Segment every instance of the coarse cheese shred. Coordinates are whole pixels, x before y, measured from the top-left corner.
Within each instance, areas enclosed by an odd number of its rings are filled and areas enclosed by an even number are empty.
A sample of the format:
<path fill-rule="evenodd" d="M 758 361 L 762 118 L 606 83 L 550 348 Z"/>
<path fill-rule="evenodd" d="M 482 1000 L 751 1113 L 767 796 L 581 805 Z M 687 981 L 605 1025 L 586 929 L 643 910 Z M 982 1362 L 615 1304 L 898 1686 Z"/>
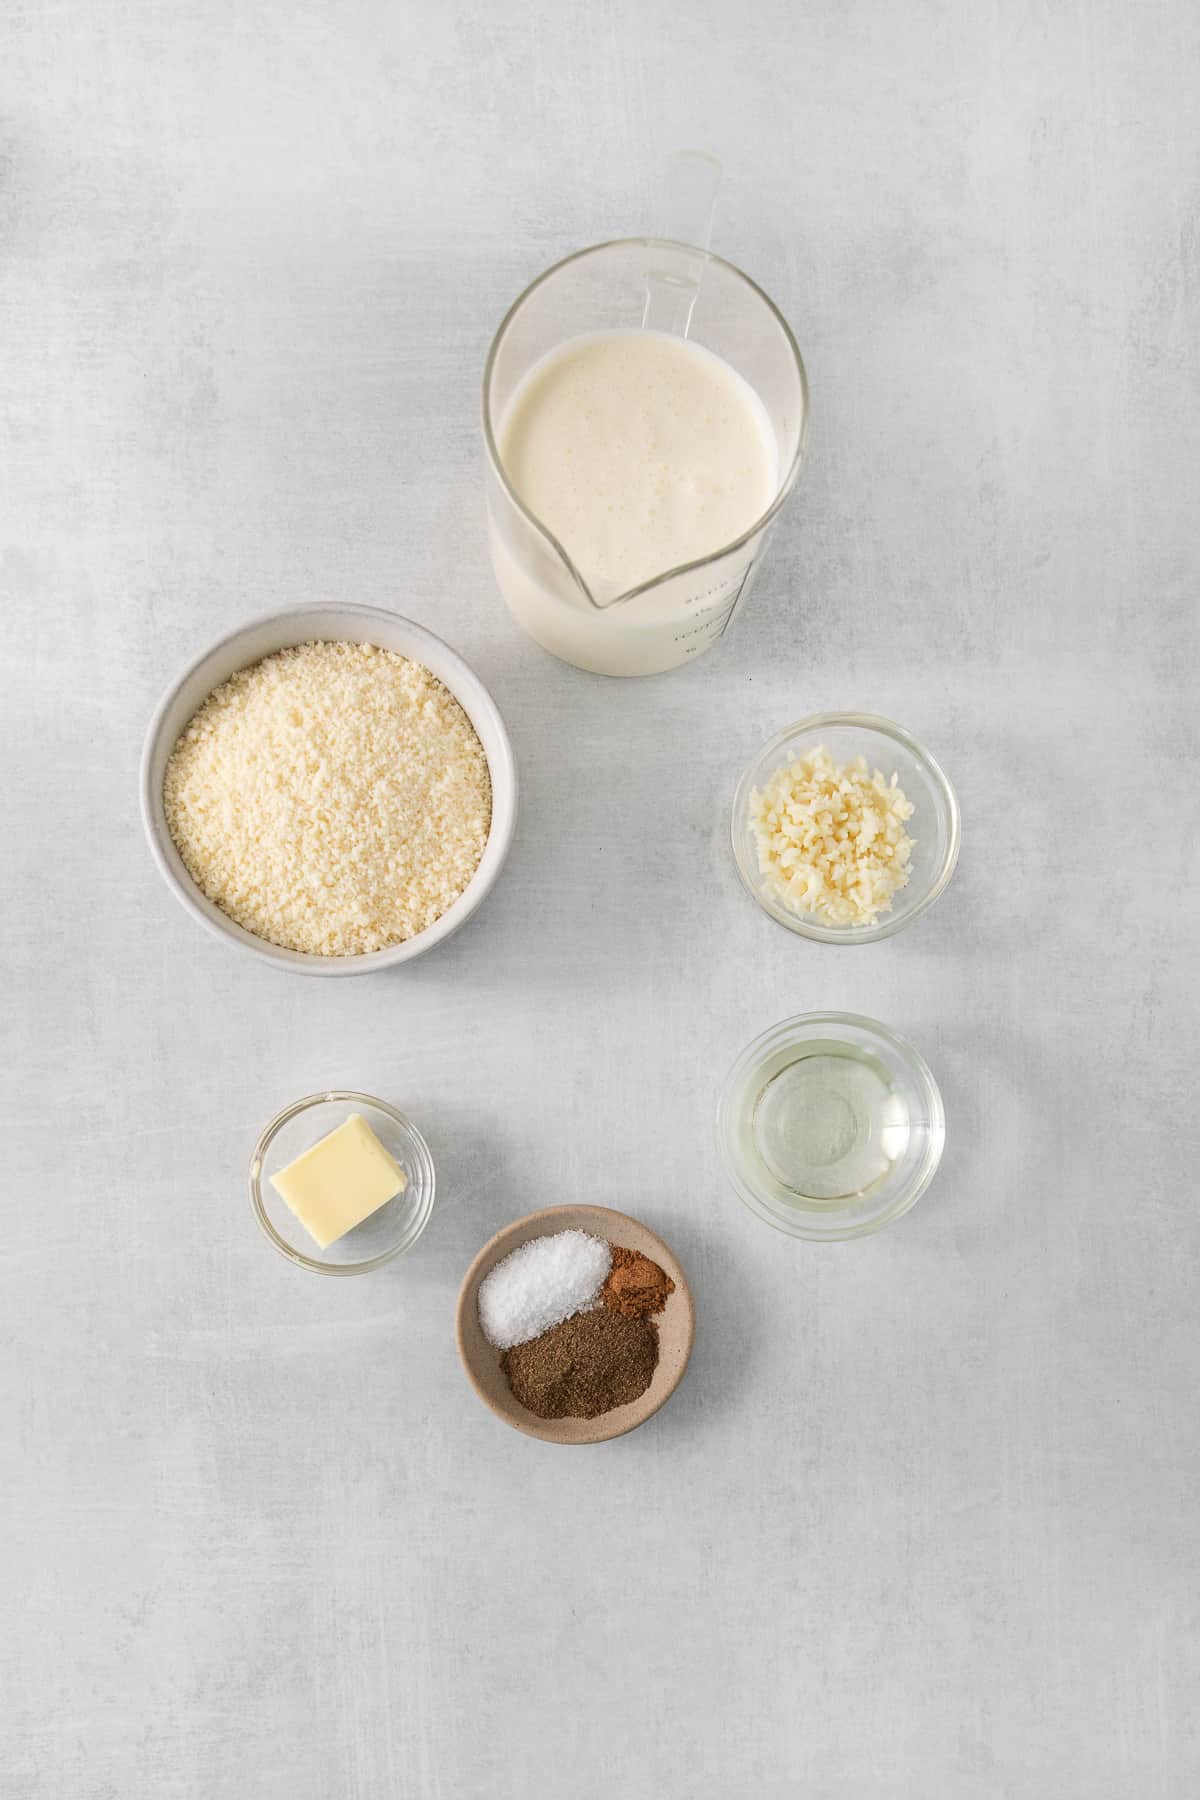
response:
<path fill-rule="evenodd" d="M 866 927 L 891 908 L 894 895 L 907 884 L 914 841 L 904 829 L 914 810 L 893 773 L 890 782 L 861 756 L 848 765 L 837 765 L 822 745 L 776 771 L 764 787 L 751 793 L 750 812 L 760 871 L 768 891 L 790 909 L 836 927 Z"/>
<path fill-rule="evenodd" d="M 181 735 L 167 764 L 163 795 L 168 826 L 187 870 L 205 894 L 238 924 L 276 946 L 324 956 L 361 955 L 406 940 L 434 924 L 466 888 L 482 857 L 490 827 L 491 789 L 485 751 L 454 695 L 423 666 L 386 649 L 354 643 L 322 641 L 283 650 L 235 674 L 209 696 Z"/>

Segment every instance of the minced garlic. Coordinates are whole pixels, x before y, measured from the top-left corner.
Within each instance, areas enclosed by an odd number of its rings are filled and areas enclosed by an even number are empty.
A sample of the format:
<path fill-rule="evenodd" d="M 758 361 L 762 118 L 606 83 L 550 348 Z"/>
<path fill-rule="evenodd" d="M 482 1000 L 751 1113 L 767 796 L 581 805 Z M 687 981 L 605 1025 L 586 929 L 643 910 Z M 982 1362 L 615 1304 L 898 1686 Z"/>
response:
<path fill-rule="evenodd" d="M 891 909 L 893 897 L 910 879 L 909 861 L 915 844 L 904 829 L 914 810 L 893 773 L 890 782 L 877 770 L 870 772 L 865 757 L 839 767 L 822 745 L 775 772 L 763 788 L 752 791 L 749 811 L 766 890 L 792 911 L 807 914 L 830 926 L 865 927 Z"/>

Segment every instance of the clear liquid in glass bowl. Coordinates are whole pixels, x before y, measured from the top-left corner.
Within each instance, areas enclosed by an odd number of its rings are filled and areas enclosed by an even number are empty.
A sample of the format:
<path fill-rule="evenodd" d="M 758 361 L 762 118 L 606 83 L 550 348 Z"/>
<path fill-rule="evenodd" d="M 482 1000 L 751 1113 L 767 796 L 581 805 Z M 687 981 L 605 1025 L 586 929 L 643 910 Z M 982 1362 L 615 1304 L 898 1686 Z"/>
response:
<path fill-rule="evenodd" d="M 821 1239 L 847 1238 L 877 1230 L 907 1210 L 923 1192 L 937 1168 L 944 1140 L 944 1115 L 939 1092 L 927 1065 L 911 1045 L 879 1023 L 853 1015 L 812 1014 L 785 1021 L 752 1043 L 734 1065 L 722 1094 L 718 1114 L 718 1136 L 727 1174 L 743 1201 L 764 1220 L 792 1235 Z"/>

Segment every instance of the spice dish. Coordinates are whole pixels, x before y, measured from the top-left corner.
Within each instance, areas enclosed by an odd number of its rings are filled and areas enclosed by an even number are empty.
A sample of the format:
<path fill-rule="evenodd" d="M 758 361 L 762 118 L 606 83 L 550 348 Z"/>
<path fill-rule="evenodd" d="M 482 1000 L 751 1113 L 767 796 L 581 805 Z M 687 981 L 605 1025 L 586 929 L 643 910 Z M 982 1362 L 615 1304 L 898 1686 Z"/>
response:
<path fill-rule="evenodd" d="M 607 1208 L 567 1205 L 532 1213 L 504 1228 L 478 1253 L 464 1279 L 457 1302 L 456 1329 L 459 1353 L 469 1379 L 484 1403 L 511 1427 L 548 1442 L 564 1444 L 596 1443 L 618 1437 L 642 1424 L 668 1400 L 682 1379 L 693 1343 L 694 1313 L 691 1293 L 678 1259 L 653 1232 L 629 1216 Z M 523 1366 L 530 1343 L 508 1352 L 488 1340 L 480 1319 L 480 1287 L 498 1265 L 534 1240 L 566 1233 L 582 1233 L 633 1254 L 631 1259 L 614 1255 L 609 1307 L 576 1314 L 573 1321 L 600 1320 L 595 1333 L 606 1340 L 598 1348 L 608 1351 L 608 1338 L 635 1337 L 634 1324 L 645 1325 L 642 1297 L 629 1278 L 637 1259 L 646 1259 L 666 1277 L 665 1292 L 651 1302 L 656 1308 L 657 1360 L 647 1386 L 636 1398 L 591 1416 L 540 1417 L 518 1400 L 509 1382 L 515 1377 L 519 1386 L 533 1372 Z"/>
<path fill-rule="evenodd" d="M 469 918 L 492 888 L 510 848 L 516 818 L 517 780 L 512 748 L 500 713 L 483 684 L 463 660 L 440 639 L 412 621 L 380 608 L 316 603 L 260 618 L 228 635 L 197 659 L 167 691 L 149 726 L 141 767 L 141 802 L 144 827 L 154 860 L 175 896 L 207 930 L 280 967 L 311 974 L 342 975 L 366 973 L 407 961 L 439 944 Z M 491 791 L 490 821 L 482 853 L 465 887 L 435 921 L 402 941 L 359 954 L 317 954 L 271 942 L 240 925 L 207 896 L 189 874 L 172 836 L 163 793 L 168 764 L 181 736 L 210 697 L 232 677 L 279 652 L 319 642 L 373 646 L 418 664 L 446 688 L 465 714 L 484 751 Z"/>
<path fill-rule="evenodd" d="M 861 944 L 879 941 L 902 930 L 930 907 L 951 880 L 958 859 L 960 834 L 959 811 L 954 790 L 938 763 L 908 731 L 878 715 L 832 712 L 815 715 L 786 728 L 769 741 L 740 778 L 734 798 L 731 826 L 732 847 L 740 876 L 749 893 L 773 919 L 799 935 L 827 944 Z M 760 831 L 756 829 L 756 797 L 770 792 L 789 765 L 812 764 L 822 750 L 837 773 L 849 774 L 860 757 L 865 760 L 868 778 L 879 770 L 887 787 L 894 783 L 905 803 L 901 812 L 903 834 L 903 879 L 868 923 L 835 922 L 815 911 L 802 911 L 787 903 L 777 882 L 764 873 L 760 859 Z"/>

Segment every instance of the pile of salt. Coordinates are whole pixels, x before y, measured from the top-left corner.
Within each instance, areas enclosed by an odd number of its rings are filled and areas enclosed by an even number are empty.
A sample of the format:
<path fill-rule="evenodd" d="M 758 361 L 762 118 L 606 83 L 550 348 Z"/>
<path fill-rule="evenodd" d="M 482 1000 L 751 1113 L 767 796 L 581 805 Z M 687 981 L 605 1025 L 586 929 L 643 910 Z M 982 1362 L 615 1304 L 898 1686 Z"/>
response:
<path fill-rule="evenodd" d="M 595 1306 L 611 1267 L 611 1249 L 607 1242 L 575 1229 L 532 1239 L 498 1263 L 482 1281 L 477 1295 L 480 1323 L 488 1341 L 501 1350 L 527 1342 L 579 1312 Z"/>

